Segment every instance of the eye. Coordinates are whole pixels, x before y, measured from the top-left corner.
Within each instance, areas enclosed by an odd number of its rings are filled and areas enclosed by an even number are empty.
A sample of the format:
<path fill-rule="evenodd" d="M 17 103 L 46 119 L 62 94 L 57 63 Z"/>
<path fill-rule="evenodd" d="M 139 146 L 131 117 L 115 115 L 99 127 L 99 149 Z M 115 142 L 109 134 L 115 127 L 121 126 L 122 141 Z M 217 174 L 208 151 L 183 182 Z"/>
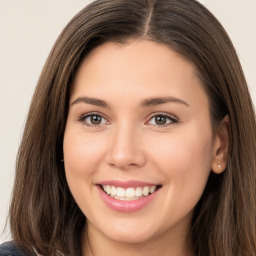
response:
<path fill-rule="evenodd" d="M 85 125 L 90 126 L 99 126 L 108 124 L 108 122 L 104 117 L 99 114 L 94 113 L 90 113 L 85 115 L 84 115 L 79 118 L 79 121 L 83 122 Z"/>
<path fill-rule="evenodd" d="M 166 114 L 153 114 L 155 115 L 151 116 L 150 121 L 149 119 L 148 124 L 152 125 L 161 126 L 167 126 L 178 122 L 177 118 L 174 117 Z"/>

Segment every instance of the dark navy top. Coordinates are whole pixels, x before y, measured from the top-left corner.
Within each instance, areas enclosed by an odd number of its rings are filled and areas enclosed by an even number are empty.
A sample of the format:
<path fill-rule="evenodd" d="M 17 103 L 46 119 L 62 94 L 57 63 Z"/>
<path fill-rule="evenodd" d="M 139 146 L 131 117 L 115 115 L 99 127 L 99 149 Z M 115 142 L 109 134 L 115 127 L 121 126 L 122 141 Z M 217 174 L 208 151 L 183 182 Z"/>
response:
<path fill-rule="evenodd" d="M 0 245 L 0 256 L 29 256 L 23 252 L 14 242 L 6 242 Z"/>

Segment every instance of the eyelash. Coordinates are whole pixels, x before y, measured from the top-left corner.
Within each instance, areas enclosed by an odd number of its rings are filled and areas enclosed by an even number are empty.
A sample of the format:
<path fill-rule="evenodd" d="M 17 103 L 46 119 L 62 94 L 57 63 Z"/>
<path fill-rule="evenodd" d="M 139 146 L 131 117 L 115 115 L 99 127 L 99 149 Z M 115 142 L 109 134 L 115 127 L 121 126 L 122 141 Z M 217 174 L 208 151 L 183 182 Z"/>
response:
<path fill-rule="evenodd" d="M 86 126 L 99 128 L 99 127 L 103 125 L 107 125 L 110 123 L 101 113 L 95 112 L 89 112 L 91 113 L 84 114 L 77 120 L 85 124 Z M 160 125 L 154 124 L 150 124 L 148 125 L 156 126 L 160 128 L 162 128 L 168 126 L 173 125 L 179 122 L 178 118 L 172 115 L 164 113 L 154 113 L 149 116 L 147 123 L 149 123 L 151 119 L 158 117 L 160 117 L 168 119 L 170 121 L 166 124 Z M 92 116 L 99 117 L 107 122 L 104 124 L 93 124 L 86 122 L 86 120 L 88 117 L 92 117 L 90 118 L 94 117 Z"/>
<path fill-rule="evenodd" d="M 150 125 L 156 126 L 160 128 L 166 127 L 172 125 L 173 125 L 179 122 L 178 118 L 172 115 L 165 113 L 159 112 L 161 113 L 154 113 L 151 115 L 150 115 L 148 120 L 150 120 L 146 122 L 148 122 L 152 119 L 158 117 L 162 117 L 168 119 L 169 119 L 169 123 L 161 125 L 151 124 Z"/>
<path fill-rule="evenodd" d="M 86 121 L 87 118 L 90 117 L 96 116 L 101 118 L 107 121 L 106 122 L 108 125 L 109 123 L 105 117 L 100 113 L 96 112 L 89 112 L 91 113 L 83 114 L 79 119 L 79 121 L 83 123 L 87 126 L 91 127 L 95 127 L 97 128 L 101 125 L 103 124 L 91 124 L 87 122 Z M 106 125 L 105 123 L 104 125 Z"/>

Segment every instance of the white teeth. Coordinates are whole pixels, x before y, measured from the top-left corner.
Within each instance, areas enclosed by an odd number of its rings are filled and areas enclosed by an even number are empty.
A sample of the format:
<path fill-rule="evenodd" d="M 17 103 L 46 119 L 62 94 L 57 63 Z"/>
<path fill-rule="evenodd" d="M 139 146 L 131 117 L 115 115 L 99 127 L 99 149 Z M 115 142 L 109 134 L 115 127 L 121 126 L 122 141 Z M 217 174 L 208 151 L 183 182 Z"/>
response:
<path fill-rule="evenodd" d="M 118 197 L 125 197 L 125 195 L 126 193 L 124 188 L 118 187 L 117 186 L 116 192 Z"/>
<path fill-rule="evenodd" d="M 142 188 L 138 187 L 137 189 L 136 187 L 135 193 L 137 197 L 143 196 L 142 195 Z"/>
<path fill-rule="evenodd" d="M 149 192 L 152 193 L 154 193 L 155 189 L 156 191 L 156 186 L 152 186 L 152 188 L 151 186 Z"/>
<path fill-rule="evenodd" d="M 149 187 L 144 187 L 143 190 L 143 194 L 144 196 L 148 196 L 149 194 Z"/>
<path fill-rule="evenodd" d="M 109 185 L 103 185 L 102 187 L 105 192 L 113 198 L 117 199 L 118 200 L 126 200 L 126 201 L 139 199 L 139 198 L 147 196 L 150 194 L 154 193 L 157 187 L 158 186 L 153 186 L 149 187 L 149 186 L 142 187 L 138 187 L 134 188 L 132 187 L 125 189 L 121 187 L 117 187 Z"/>
<path fill-rule="evenodd" d="M 133 198 L 135 196 L 135 192 L 133 188 L 129 188 L 127 189 L 126 190 L 126 198 Z"/>
<path fill-rule="evenodd" d="M 105 190 L 108 195 L 111 194 L 111 187 L 108 185 L 106 185 L 106 189 Z"/>
<path fill-rule="evenodd" d="M 111 194 L 110 192 L 111 197 L 114 197 L 116 194 L 116 187 L 112 186 L 111 187 Z"/>

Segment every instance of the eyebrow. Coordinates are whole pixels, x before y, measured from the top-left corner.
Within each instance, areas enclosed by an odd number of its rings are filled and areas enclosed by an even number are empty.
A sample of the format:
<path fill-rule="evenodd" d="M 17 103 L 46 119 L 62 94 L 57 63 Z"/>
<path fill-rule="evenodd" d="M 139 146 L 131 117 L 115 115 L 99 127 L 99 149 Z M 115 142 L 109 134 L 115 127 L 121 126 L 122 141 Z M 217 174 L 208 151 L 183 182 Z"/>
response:
<path fill-rule="evenodd" d="M 145 107 L 159 105 L 171 102 L 173 103 L 177 103 L 182 104 L 186 106 L 188 106 L 190 105 L 186 102 L 178 98 L 174 97 L 155 97 L 157 98 L 152 98 L 144 99 L 141 104 L 142 107 Z M 79 97 L 71 103 L 71 106 L 78 103 L 85 103 L 101 107 L 109 108 L 109 106 L 104 100 L 96 99 L 98 98 L 84 97 Z"/>
<path fill-rule="evenodd" d="M 171 102 L 176 103 L 182 104 L 186 106 L 188 106 L 190 105 L 186 102 L 178 98 L 174 97 L 157 97 L 155 98 L 150 98 L 143 100 L 141 105 L 147 107 L 147 106 L 151 106 L 158 105 Z"/>
<path fill-rule="evenodd" d="M 80 97 L 78 98 L 71 103 L 71 106 L 78 103 L 85 103 L 97 106 L 102 107 L 108 108 L 109 107 L 107 103 L 103 100 L 98 99 L 89 97 Z"/>

